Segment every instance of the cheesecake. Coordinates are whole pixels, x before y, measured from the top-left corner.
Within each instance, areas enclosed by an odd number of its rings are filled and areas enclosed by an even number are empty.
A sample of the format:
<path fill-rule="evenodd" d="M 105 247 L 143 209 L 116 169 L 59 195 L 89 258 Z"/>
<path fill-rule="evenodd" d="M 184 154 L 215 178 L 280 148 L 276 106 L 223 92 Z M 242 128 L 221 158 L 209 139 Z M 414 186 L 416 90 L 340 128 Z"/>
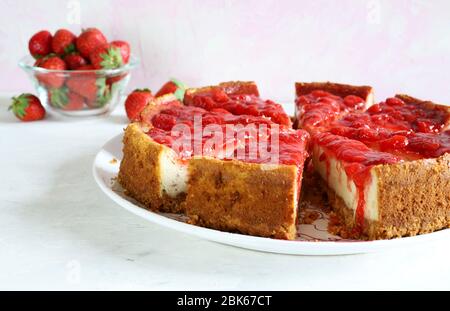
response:
<path fill-rule="evenodd" d="M 445 106 L 403 95 L 399 95 L 377 104 L 373 104 L 373 96 L 368 87 L 355 87 L 329 83 L 320 83 L 308 84 L 296 83 L 297 126 L 307 129 L 311 135 L 311 145 L 312 162 L 315 170 L 322 178 L 327 187 L 331 206 L 341 225 L 334 228 L 337 234 L 364 239 L 385 239 L 422 234 L 450 227 L 450 136 L 449 125 L 450 108 Z"/>
<path fill-rule="evenodd" d="M 309 83 L 303 82 L 298 82 L 295 84 L 296 96 L 295 107 L 296 127 L 307 129 L 309 131 L 313 131 L 320 126 L 328 123 L 345 115 L 350 112 L 357 111 L 363 111 L 372 105 L 374 101 L 373 89 L 369 86 L 356 86 L 327 82 L 323 83 L 313 82 Z"/>
<path fill-rule="evenodd" d="M 152 211 L 187 215 L 189 223 L 219 230 L 272 238 L 292 240 L 297 238 L 298 211 L 304 165 L 309 162 L 321 180 L 321 187 L 326 190 L 332 211 L 330 232 L 346 237 L 369 240 L 394 238 L 431 232 L 450 227 L 450 107 L 404 95 L 397 95 L 375 104 L 372 87 L 332 83 L 296 83 L 295 115 L 292 121 L 281 105 L 271 100 L 261 98 L 255 82 L 222 82 L 217 85 L 187 89 L 182 101 L 170 94 L 152 99 L 140 115 L 139 121 L 129 124 L 125 130 L 123 141 L 123 153 L 118 180 L 128 195 Z"/>
<path fill-rule="evenodd" d="M 256 84 L 249 82 L 230 82 L 215 86 L 186 90 L 184 102 L 180 102 L 172 95 L 154 98 L 141 113 L 140 121 L 131 124 L 126 128 L 123 141 L 123 158 L 121 162 L 118 180 L 128 195 L 134 198 L 148 208 L 155 211 L 173 213 L 182 213 L 188 216 L 190 223 L 219 230 L 282 239 L 295 239 L 298 214 L 298 203 L 304 163 L 307 156 L 306 147 L 310 136 L 306 131 L 292 129 L 289 117 L 276 102 L 260 99 Z"/>

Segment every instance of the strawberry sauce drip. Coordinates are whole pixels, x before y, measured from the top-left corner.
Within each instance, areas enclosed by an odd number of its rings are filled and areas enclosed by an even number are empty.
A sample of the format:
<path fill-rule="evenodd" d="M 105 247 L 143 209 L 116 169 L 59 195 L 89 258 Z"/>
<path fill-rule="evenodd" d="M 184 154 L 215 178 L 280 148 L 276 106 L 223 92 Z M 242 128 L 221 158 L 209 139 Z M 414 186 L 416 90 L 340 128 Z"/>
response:
<path fill-rule="evenodd" d="M 371 170 L 373 166 L 380 164 L 391 164 L 399 162 L 399 158 L 389 153 L 372 150 L 363 143 L 358 141 L 329 133 L 326 132 L 314 134 L 313 141 L 325 151 L 319 158 L 319 161 L 326 161 L 327 173 L 328 180 L 330 167 L 329 158 L 333 157 L 342 162 L 346 173 L 349 180 L 354 182 L 357 191 L 358 199 L 356 214 L 357 231 L 363 227 L 366 202 L 366 187 L 371 181 Z"/>

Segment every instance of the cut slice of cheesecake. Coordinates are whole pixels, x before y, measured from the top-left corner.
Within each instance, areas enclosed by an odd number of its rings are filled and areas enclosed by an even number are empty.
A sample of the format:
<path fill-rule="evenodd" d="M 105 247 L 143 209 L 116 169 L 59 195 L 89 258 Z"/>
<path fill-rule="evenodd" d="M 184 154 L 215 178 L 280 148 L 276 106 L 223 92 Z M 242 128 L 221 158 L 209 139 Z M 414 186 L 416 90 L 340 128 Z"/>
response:
<path fill-rule="evenodd" d="M 118 177 L 118 181 L 125 190 L 127 195 L 131 196 L 150 209 L 164 212 L 177 213 L 184 211 L 187 185 L 187 167 L 179 158 L 175 151 L 163 144 L 152 139 L 146 134 L 154 127 L 144 122 L 132 123 L 128 125 L 125 131 L 123 141 L 123 158 L 120 165 L 120 169 Z M 181 105 L 173 95 L 166 95 L 153 99 L 149 104 L 144 112 L 146 118 L 151 118 L 151 115 L 157 115 L 159 110 L 164 106 L 175 105 Z"/>
<path fill-rule="evenodd" d="M 141 122 L 130 124 L 125 131 L 123 155 L 119 173 L 119 181 L 128 194 L 151 209 L 166 212 L 184 213 L 189 216 L 191 223 L 226 231 L 283 239 L 296 239 L 297 208 L 304 161 L 307 156 L 306 147 L 309 136 L 307 132 L 290 128 L 272 121 L 270 117 L 234 113 L 222 107 L 207 109 L 194 105 L 184 105 L 172 96 L 168 95 L 151 101 L 141 115 Z M 236 82 L 233 90 L 239 89 Z M 196 135 L 200 130 L 200 138 Z"/>
<path fill-rule="evenodd" d="M 357 237 L 372 239 L 384 239 L 426 233 L 450 227 L 450 153 L 445 153 L 438 158 L 404 161 L 391 154 L 371 150 L 357 141 L 327 133 L 313 137 L 313 165 L 329 187 L 329 195 L 330 203 L 345 227 L 342 233 Z M 342 149 L 336 150 L 337 143 Z M 334 144 L 327 140 L 332 139 Z"/>
<path fill-rule="evenodd" d="M 327 82 L 312 82 L 310 83 L 300 82 L 295 83 L 296 96 L 295 105 L 296 127 L 306 129 L 309 131 L 314 131 L 319 127 L 327 124 L 345 115 L 350 112 L 357 111 L 362 111 L 372 105 L 374 100 L 373 91 L 372 87 L 368 86 L 356 86 Z"/>
<path fill-rule="evenodd" d="M 314 167 L 328 186 L 330 203 L 344 226 L 340 233 L 368 239 L 378 239 L 398 237 L 430 232 L 450 226 L 450 132 L 446 131 L 450 114 L 449 107 L 422 101 L 403 95 L 372 106 L 366 111 L 348 111 L 336 117 L 329 118 L 308 127 L 312 134 L 312 158 Z M 307 92 L 326 92 L 333 95 L 331 102 L 335 101 L 335 96 L 344 97 L 353 95 L 351 89 L 336 91 L 336 86 L 330 89 L 329 84 L 317 84 L 318 90 L 307 89 L 299 97 L 311 95 Z M 309 98 L 301 99 L 306 102 Z"/>

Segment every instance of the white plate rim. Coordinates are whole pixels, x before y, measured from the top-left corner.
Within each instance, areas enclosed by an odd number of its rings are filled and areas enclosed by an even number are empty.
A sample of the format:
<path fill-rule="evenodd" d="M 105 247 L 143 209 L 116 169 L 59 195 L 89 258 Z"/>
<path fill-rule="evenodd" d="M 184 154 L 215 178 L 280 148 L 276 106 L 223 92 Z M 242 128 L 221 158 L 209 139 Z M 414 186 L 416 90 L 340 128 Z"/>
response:
<path fill-rule="evenodd" d="M 128 211 L 153 223 L 193 236 L 219 243 L 252 250 L 264 252 L 294 255 L 345 255 L 376 252 L 380 250 L 406 246 L 438 239 L 450 236 L 450 229 L 446 229 L 427 234 L 388 240 L 362 241 L 353 242 L 341 241 L 291 241 L 266 238 L 226 232 L 216 230 L 197 226 L 178 221 L 164 216 L 138 206 L 123 198 L 111 189 L 102 176 L 100 169 L 103 164 L 101 158 L 107 154 L 111 157 L 111 153 L 107 152 L 108 147 L 122 142 L 123 133 L 115 136 L 106 142 L 96 155 L 92 167 L 92 171 L 94 179 L 98 186 L 109 198 Z"/>

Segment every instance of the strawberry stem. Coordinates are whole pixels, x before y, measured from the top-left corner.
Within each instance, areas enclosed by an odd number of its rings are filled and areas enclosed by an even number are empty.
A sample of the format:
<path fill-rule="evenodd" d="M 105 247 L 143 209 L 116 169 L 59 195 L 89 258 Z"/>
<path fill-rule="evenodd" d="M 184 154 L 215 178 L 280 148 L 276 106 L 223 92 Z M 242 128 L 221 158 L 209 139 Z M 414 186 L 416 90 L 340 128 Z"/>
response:
<path fill-rule="evenodd" d="M 101 54 L 101 56 L 103 60 L 100 64 L 103 69 L 113 69 L 121 67 L 123 64 L 122 56 L 120 52 L 120 49 L 115 47 L 110 47 L 112 48 L 108 48 L 106 53 Z"/>
<path fill-rule="evenodd" d="M 9 106 L 8 110 L 12 110 L 14 114 L 20 118 L 23 118 L 25 115 L 25 110 L 28 106 L 29 105 L 28 100 L 28 96 L 32 95 L 31 94 L 25 93 L 17 97 L 12 97 L 13 103 Z"/>

